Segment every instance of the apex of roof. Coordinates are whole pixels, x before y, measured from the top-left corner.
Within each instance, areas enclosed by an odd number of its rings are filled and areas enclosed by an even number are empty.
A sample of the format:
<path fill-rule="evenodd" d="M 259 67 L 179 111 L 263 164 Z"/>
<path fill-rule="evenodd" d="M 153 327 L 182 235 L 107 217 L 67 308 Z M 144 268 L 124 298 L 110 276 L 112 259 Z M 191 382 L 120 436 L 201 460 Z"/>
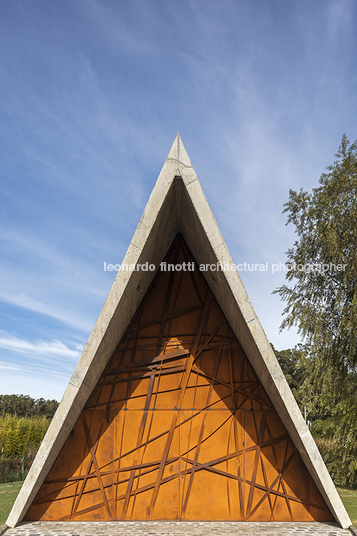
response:
<path fill-rule="evenodd" d="M 170 161 L 172 160 L 176 161 L 186 167 L 193 167 L 187 152 L 185 148 L 179 133 L 177 134 L 168 155 L 166 161 Z"/>

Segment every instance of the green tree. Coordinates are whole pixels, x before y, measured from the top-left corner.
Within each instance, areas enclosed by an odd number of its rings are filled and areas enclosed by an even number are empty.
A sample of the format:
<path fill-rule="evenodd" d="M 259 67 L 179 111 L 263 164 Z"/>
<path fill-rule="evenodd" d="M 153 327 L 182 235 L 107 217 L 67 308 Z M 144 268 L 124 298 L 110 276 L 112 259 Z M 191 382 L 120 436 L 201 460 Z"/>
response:
<path fill-rule="evenodd" d="M 286 203 L 284 212 L 288 213 L 288 223 L 293 224 L 298 238 L 291 249 L 287 251 L 288 263 L 286 277 L 289 282 L 295 281 L 292 286 L 284 285 L 275 290 L 287 304 L 284 313 L 285 317 L 281 327 L 297 326 L 312 355 L 321 358 L 325 365 L 332 365 L 340 374 L 355 369 L 357 362 L 357 146 L 355 141 L 352 145 L 344 134 L 334 162 L 320 178 L 320 186 L 309 193 L 302 189 L 298 192 L 290 190 L 288 203 Z"/>
<path fill-rule="evenodd" d="M 353 371 L 349 371 L 345 376 L 343 382 L 332 366 L 324 367 L 321 361 L 312 358 L 308 355 L 304 346 L 300 345 L 296 348 L 283 350 L 275 352 L 282 369 L 303 414 L 306 412 L 311 431 L 323 457 L 330 473 L 336 484 L 357 488 L 357 396 L 357 378 Z"/>
<path fill-rule="evenodd" d="M 44 436 L 50 424 L 50 420 L 45 416 L 37 417 L 20 417 L 7 413 L 0 417 L 0 483 L 15 480 L 23 479 L 29 467 L 32 462 Z"/>
<path fill-rule="evenodd" d="M 357 348 L 357 142 L 351 143 L 344 134 L 334 162 L 321 176 L 319 186 L 308 193 L 302 189 L 298 192 L 291 190 L 284 210 L 288 215 L 287 224 L 294 224 L 297 239 L 287 253 L 288 263 L 286 277 L 290 284 L 283 285 L 275 291 L 286 303 L 281 329 L 296 325 L 304 341 L 304 350 L 308 360 L 304 378 L 297 391 L 297 399 L 300 406 L 303 399 L 308 406 L 309 417 L 313 420 L 311 429 L 335 483 L 357 487 Z"/>
<path fill-rule="evenodd" d="M 287 349 L 279 351 L 273 347 L 275 354 L 282 369 L 289 385 L 300 407 L 303 402 L 301 399 L 301 387 L 307 374 L 307 370 L 309 363 L 305 356 L 302 346 L 301 345 L 292 349 Z"/>

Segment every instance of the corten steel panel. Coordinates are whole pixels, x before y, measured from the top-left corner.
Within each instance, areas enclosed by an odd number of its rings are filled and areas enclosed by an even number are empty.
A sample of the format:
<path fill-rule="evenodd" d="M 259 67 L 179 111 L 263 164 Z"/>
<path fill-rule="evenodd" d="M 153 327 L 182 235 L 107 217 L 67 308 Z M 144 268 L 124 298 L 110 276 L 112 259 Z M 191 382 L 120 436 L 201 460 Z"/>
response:
<path fill-rule="evenodd" d="M 333 521 L 329 511 L 242 349 L 221 311 L 197 266 L 190 272 L 186 264 L 186 271 L 160 271 L 123 336 L 76 424 L 26 516 L 27 520 L 72 520 L 151 519 L 281 521 Z M 182 238 L 177 237 L 165 260 L 168 264 L 194 263 L 193 258 Z"/>

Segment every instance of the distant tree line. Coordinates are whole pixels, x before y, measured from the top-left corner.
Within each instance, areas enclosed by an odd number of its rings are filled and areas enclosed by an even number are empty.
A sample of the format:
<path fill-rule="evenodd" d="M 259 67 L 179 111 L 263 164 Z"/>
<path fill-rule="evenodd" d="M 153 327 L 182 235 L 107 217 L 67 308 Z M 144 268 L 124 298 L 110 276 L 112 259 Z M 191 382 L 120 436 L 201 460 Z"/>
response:
<path fill-rule="evenodd" d="M 10 395 L 0 395 L 0 415 L 10 415 L 20 417 L 40 417 L 44 416 L 48 419 L 52 419 L 59 404 L 56 400 L 46 400 L 42 398 L 38 399 L 34 399 L 27 395 L 20 395 L 12 394 Z"/>
<path fill-rule="evenodd" d="M 57 400 L 34 399 L 27 395 L 14 395 L 0 395 L 0 483 L 20 480 L 24 479 L 33 461 L 37 451 L 50 424 L 58 405 Z"/>

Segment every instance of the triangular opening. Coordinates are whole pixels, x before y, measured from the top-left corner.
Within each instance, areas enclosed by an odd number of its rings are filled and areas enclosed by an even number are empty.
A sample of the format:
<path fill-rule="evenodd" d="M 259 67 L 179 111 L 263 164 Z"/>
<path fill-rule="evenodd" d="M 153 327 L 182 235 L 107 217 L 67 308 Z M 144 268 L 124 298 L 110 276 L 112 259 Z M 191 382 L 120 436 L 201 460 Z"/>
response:
<path fill-rule="evenodd" d="M 177 235 L 156 275 L 113 354 L 26 516 L 27 520 L 90 520 L 135 519 L 289 521 L 332 521 L 332 517 L 263 387 L 247 358 L 182 236 Z"/>

